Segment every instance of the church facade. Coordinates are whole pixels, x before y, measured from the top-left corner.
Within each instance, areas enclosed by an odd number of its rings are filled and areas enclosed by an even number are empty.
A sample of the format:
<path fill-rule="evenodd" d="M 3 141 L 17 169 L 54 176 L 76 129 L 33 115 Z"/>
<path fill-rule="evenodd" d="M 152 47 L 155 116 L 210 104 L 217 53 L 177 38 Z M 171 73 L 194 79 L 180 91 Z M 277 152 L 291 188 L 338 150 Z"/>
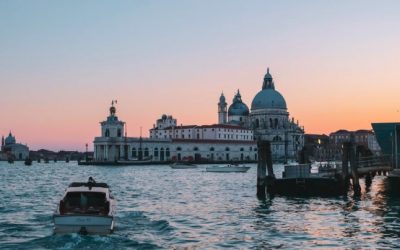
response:
<path fill-rule="evenodd" d="M 304 146 L 304 128 L 299 125 L 298 120 L 296 123 L 294 118 L 290 118 L 285 99 L 275 88 L 275 84 L 271 75 L 268 69 L 263 81 L 261 91 L 258 92 L 251 102 L 251 111 L 246 104 L 242 102 L 241 95 L 239 90 L 233 99 L 232 103 L 227 110 L 227 104 L 225 100 L 225 96 L 221 94 L 218 106 L 218 116 L 219 124 L 236 124 L 242 127 L 252 130 L 254 134 L 254 140 L 267 140 L 271 142 L 272 157 L 276 160 L 281 160 L 296 159 L 298 151 Z"/>
<path fill-rule="evenodd" d="M 258 160 L 257 151 L 257 140 L 262 139 L 271 141 L 271 147 L 274 160 L 284 161 L 297 158 L 297 153 L 304 145 L 304 129 L 293 118 L 289 119 L 285 98 L 277 91 L 272 77 L 268 70 L 263 82 L 261 91 L 257 93 L 251 104 L 251 110 L 242 100 L 239 89 L 233 98 L 232 104 L 228 106 L 225 96 L 221 94 L 218 104 L 218 123 L 210 125 L 178 125 L 177 120 L 170 115 L 162 115 L 150 130 L 148 138 L 127 137 L 125 133 L 125 122 L 119 120 L 116 114 L 116 109 L 113 101 L 110 109 L 110 113 L 106 120 L 101 123 L 101 136 L 94 138 L 94 153 L 95 161 L 143 160 L 147 159 L 158 162 L 187 160 L 192 161 L 212 162 L 225 161 L 254 161 Z"/>
<path fill-rule="evenodd" d="M 8 160 L 6 159 L 11 158 L 15 160 L 24 160 L 29 157 L 29 150 L 28 146 L 16 142 L 16 139 L 14 135 L 10 132 L 8 136 L 5 139 L 2 135 L 1 153 L 3 160 Z"/>

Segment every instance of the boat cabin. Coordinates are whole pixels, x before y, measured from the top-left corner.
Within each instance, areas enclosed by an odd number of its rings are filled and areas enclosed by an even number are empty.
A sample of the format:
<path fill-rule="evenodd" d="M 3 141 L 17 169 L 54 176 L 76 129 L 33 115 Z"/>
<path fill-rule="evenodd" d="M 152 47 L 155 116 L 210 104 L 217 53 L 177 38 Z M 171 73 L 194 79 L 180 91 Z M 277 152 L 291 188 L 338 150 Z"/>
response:
<path fill-rule="evenodd" d="M 108 215 L 110 211 L 110 192 L 107 184 L 103 183 L 73 183 L 68 187 L 64 196 L 60 202 L 59 211 L 61 215 L 76 214 Z"/>

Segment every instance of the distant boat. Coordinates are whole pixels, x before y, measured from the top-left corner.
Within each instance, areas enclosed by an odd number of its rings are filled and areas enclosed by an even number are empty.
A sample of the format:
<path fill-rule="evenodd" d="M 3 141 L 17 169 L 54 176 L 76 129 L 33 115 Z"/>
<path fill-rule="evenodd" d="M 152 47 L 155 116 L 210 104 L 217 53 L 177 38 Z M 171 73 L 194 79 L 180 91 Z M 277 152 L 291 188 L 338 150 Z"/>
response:
<path fill-rule="evenodd" d="M 24 162 L 25 165 L 28 166 L 32 165 L 32 160 L 31 159 L 27 157 Z"/>
<path fill-rule="evenodd" d="M 67 157 L 65 161 L 67 163 L 69 163 L 69 158 Z"/>
<path fill-rule="evenodd" d="M 247 172 L 250 168 L 251 167 L 243 166 L 239 166 L 228 164 L 230 165 L 222 166 L 217 166 L 207 167 L 206 170 L 208 172 L 218 172 L 223 173 L 238 172 L 243 173 Z"/>
<path fill-rule="evenodd" d="M 37 161 L 39 164 L 41 161 L 41 159 L 39 157 Z"/>
<path fill-rule="evenodd" d="M 8 157 L 7 161 L 9 161 L 7 162 L 11 164 L 14 163 L 14 159 L 12 157 Z"/>
<path fill-rule="evenodd" d="M 197 168 L 197 165 L 196 165 L 189 163 L 181 162 L 177 162 L 172 164 L 169 166 L 173 169 L 190 169 Z"/>

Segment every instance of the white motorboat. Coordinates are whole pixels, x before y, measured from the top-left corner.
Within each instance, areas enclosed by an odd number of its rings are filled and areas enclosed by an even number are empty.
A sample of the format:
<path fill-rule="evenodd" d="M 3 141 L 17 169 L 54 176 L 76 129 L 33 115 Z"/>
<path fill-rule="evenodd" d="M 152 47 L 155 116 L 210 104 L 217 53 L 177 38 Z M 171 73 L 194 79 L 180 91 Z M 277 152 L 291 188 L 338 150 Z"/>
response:
<path fill-rule="evenodd" d="M 197 168 L 197 166 L 193 164 L 189 163 L 179 162 L 177 162 L 172 164 L 169 166 L 173 169 L 190 169 Z"/>
<path fill-rule="evenodd" d="M 226 166 L 217 166 L 207 167 L 206 170 L 208 172 L 222 172 L 226 173 L 231 172 L 238 172 L 242 173 L 246 172 L 251 168 L 246 166 L 242 166 L 232 165 L 230 164 Z"/>
<path fill-rule="evenodd" d="M 92 177 L 90 177 L 87 183 L 79 182 L 74 182 L 69 185 L 65 192 L 53 217 L 55 228 L 55 233 L 71 233 L 94 234 L 107 234 L 112 232 L 114 228 L 114 219 L 116 211 L 116 202 L 111 193 L 109 187 L 106 183 L 96 183 Z"/>

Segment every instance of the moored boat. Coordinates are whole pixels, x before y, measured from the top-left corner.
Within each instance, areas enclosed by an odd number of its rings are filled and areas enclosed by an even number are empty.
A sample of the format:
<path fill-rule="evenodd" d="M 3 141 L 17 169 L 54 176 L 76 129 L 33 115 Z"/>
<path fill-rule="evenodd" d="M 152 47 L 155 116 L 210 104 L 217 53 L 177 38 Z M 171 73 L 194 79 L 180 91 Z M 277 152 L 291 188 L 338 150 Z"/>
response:
<path fill-rule="evenodd" d="M 206 170 L 208 172 L 218 172 L 225 173 L 234 172 L 238 172 L 242 173 L 246 172 L 251 168 L 246 166 L 240 166 L 234 165 L 228 164 L 230 165 L 222 166 L 217 166 L 207 167 Z"/>
<path fill-rule="evenodd" d="M 24 162 L 24 164 L 28 166 L 32 165 L 32 160 L 28 157 L 27 157 Z"/>
<path fill-rule="evenodd" d="M 56 211 L 53 216 L 55 228 L 54 229 L 55 233 L 71 233 L 94 234 L 107 234 L 112 232 L 114 228 L 114 219 L 116 211 L 116 202 L 111 193 L 109 187 L 106 183 L 97 183 L 91 176 L 87 182 L 74 182 L 70 184 L 62 198 Z"/>

